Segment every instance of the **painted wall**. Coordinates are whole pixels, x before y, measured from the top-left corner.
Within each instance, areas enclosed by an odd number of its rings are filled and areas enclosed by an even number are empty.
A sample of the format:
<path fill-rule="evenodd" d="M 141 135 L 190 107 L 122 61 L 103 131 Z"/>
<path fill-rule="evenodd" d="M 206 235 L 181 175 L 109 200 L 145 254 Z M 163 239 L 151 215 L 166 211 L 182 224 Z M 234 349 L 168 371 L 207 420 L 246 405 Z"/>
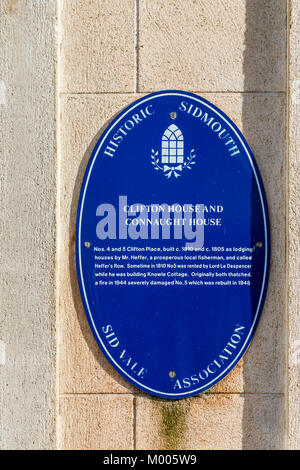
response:
<path fill-rule="evenodd" d="M 55 250 L 56 222 L 56 201 L 55 100 L 55 62 L 56 58 L 55 35 L 55 1 L 17 0 L 2 0 L 0 4 L 0 165 L 1 178 L 0 211 L 1 254 L 0 259 L 0 345 L 1 349 L 0 370 L 0 448 L 49 448 L 55 444 L 56 345 L 55 340 L 56 307 Z"/>
<path fill-rule="evenodd" d="M 298 0 L 92 0 L 3 0 L 1 16 L 3 24 L 0 42 L 5 51 L 0 60 L 0 111 L 3 117 L 1 158 L 2 180 L 0 223 L 5 242 L 1 248 L 3 292 L 0 317 L 0 383 L 1 398 L 0 431 L 2 448 L 125 449 L 268 449 L 300 446 L 299 420 L 300 402 L 299 398 L 300 324 L 297 309 L 299 278 L 297 223 L 296 210 L 299 205 L 298 167 L 300 82 L 298 51 L 300 39 L 299 23 L 300 7 Z M 176 88 L 197 93 L 216 104 L 237 123 L 251 146 L 261 171 L 268 197 L 272 235 L 272 254 L 269 290 L 260 324 L 247 354 L 230 375 L 204 395 L 174 402 L 153 398 L 137 390 L 118 375 L 100 353 L 85 318 L 76 280 L 74 250 L 76 209 L 82 177 L 93 145 L 111 118 L 124 107 L 139 97 L 152 91 Z"/>

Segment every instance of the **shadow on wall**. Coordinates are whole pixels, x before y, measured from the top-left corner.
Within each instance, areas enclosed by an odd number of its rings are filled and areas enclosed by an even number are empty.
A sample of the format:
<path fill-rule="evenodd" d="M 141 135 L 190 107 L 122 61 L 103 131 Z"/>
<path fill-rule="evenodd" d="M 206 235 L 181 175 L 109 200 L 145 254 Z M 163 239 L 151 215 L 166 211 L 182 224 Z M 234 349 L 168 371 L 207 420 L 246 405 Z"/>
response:
<path fill-rule="evenodd" d="M 76 218 L 79 196 L 83 179 L 87 165 L 93 150 L 97 142 L 108 126 L 118 113 L 117 113 L 109 119 L 93 138 L 84 155 L 81 161 L 74 186 L 69 224 L 69 240 L 71 241 L 69 245 L 69 264 L 71 285 L 74 303 L 81 331 L 84 338 L 90 350 L 93 354 L 101 369 L 112 376 L 114 380 L 124 387 L 127 388 L 129 393 L 131 392 L 133 387 L 115 371 L 108 361 L 105 358 L 98 346 L 88 323 L 84 310 L 79 290 L 76 268 L 75 241 L 75 236 Z"/>
<path fill-rule="evenodd" d="M 269 209 L 271 232 L 271 265 L 269 285 L 266 301 L 256 333 L 249 350 L 244 357 L 243 378 L 245 394 L 244 398 L 242 426 L 243 430 L 242 449 L 284 449 L 284 400 L 285 350 L 284 346 L 285 330 L 285 170 L 285 94 L 286 48 L 285 28 L 286 22 L 286 0 L 246 0 L 246 23 L 243 65 L 245 91 L 272 92 L 272 94 L 244 94 L 242 114 L 243 132 L 251 147 L 259 168 L 264 183 Z"/>

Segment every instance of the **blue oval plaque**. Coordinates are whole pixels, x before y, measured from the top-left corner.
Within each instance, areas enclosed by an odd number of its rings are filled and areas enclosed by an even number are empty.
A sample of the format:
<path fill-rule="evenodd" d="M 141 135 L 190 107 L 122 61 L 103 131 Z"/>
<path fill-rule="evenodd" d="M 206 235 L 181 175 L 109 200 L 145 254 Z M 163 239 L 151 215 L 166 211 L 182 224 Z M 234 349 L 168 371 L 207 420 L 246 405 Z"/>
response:
<path fill-rule="evenodd" d="M 237 363 L 248 347 L 258 322 L 266 294 L 269 265 L 269 223 L 265 195 L 260 175 L 249 146 L 235 124 L 219 109 L 199 96 L 181 91 L 164 91 L 143 97 L 122 111 L 112 122 L 98 141 L 92 153 L 84 178 L 78 207 L 76 249 L 78 278 L 83 303 L 90 326 L 103 353 L 117 371 L 130 382 L 145 392 L 170 399 L 183 398 L 203 392 L 225 377 Z"/>

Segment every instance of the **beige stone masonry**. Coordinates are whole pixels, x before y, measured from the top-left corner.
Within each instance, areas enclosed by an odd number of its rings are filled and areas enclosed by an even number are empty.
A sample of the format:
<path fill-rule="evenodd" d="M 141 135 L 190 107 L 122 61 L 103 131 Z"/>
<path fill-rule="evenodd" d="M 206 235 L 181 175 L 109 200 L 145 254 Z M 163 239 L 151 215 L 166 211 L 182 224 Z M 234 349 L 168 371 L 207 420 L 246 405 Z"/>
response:
<path fill-rule="evenodd" d="M 300 409 L 300 304 L 300 208 L 300 94 L 300 3 L 296 0 L 291 0 L 289 16 L 289 75 L 289 127 L 288 136 L 289 158 L 288 214 L 288 269 L 287 273 L 289 281 L 288 292 L 288 333 L 287 340 L 288 360 L 287 383 L 287 446 L 292 449 L 300 449 L 300 427 L 299 423 Z"/>
<path fill-rule="evenodd" d="M 0 188 L 1 271 L 0 282 L 0 449 L 7 449 L 210 449 L 265 449 L 300 448 L 299 418 L 300 414 L 299 222 L 300 80 L 300 1 L 296 0 L 3 0 L 0 4 L 0 116 Z M 81 183 L 92 148 L 110 120 L 126 106 L 146 93 L 164 89 L 181 89 L 199 94 L 221 108 L 243 132 L 255 155 L 266 188 L 271 224 L 271 267 L 269 289 L 258 329 L 246 355 L 229 375 L 204 395 L 177 401 L 158 399 L 139 391 L 122 378 L 102 355 L 88 326 L 78 289 L 75 264 L 75 219 Z"/>
<path fill-rule="evenodd" d="M 75 227 L 77 206 L 82 179 L 91 151 L 100 133 L 114 115 L 131 102 L 133 96 L 119 95 L 78 96 L 63 96 L 61 106 L 61 155 L 60 178 L 61 189 L 60 208 L 59 279 L 60 359 L 60 393 L 123 393 L 131 390 L 131 386 L 114 370 L 103 356 L 98 347 L 87 322 L 80 297 L 76 273 L 75 254 Z"/>
<path fill-rule="evenodd" d="M 83 0 L 3 0 L 1 4 L 0 69 L 1 206 L 0 387 L 1 404 L 0 423 L 0 447 L 24 449 L 58 448 L 69 449 L 257 449 L 300 448 L 299 349 L 300 339 L 299 298 L 299 136 L 300 77 L 299 73 L 300 5 L 298 0 Z M 253 150 L 266 188 L 270 214 L 272 251 L 269 289 L 261 320 L 249 350 L 236 368 L 205 395 L 178 401 L 171 401 L 154 398 L 136 389 L 119 376 L 102 355 L 87 324 L 78 289 L 75 266 L 75 219 L 81 182 L 93 146 L 111 119 L 125 107 L 144 93 L 169 88 L 182 89 L 200 94 L 223 110 L 241 129 Z"/>
<path fill-rule="evenodd" d="M 61 0 L 59 3 L 60 7 L 61 27 L 61 90 L 65 92 L 127 92 L 135 90 L 136 76 L 136 54 L 135 50 L 136 38 L 136 23 L 135 0 L 76 0 Z"/>
<path fill-rule="evenodd" d="M 178 89 L 206 91 L 285 91 L 285 38 L 286 32 L 285 1 L 277 0 L 213 0 L 183 0 L 141 0 L 139 16 L 139 64 L 138 75 L 139 91 L 153 91 L 163 89 Z M 245 67 L 247 76 L 245 83 Z"/>
<path fill-rule="evenodd" d="M 1 0 L 0 5 L 0 163 L 0 237 L 1 241 L 0 306 L 0 341 L 1 347 L 0 376 L 0 449 L 50 449 L 55 447 L 55 404 L 56 374 L 55 365 L 56 283 L 55 279 L 56 181 L 55 118 L 55 62 L 56 58 L 55 17 L 55 0 L 31 1 Z"/>
<path fill-rule="evenodd" d="M 269 450 L 283 447 L 283 439 L 281 433 L 277 430 L 282 428 L 284 423 L 283 398 L 279 396 L 255 395 L 208 395 L 204 397 L 193 397 L 185 400 L 173 401 L 145 398 L 137 398 L 137 410 L 136 449 L 200 449 L 211 450 L 222 449 L 226 450 L 235 449 L 262 449 Z"/>
<path fill-rule="evenodd" d="M 62 433 L 61 447 L 82 446 L 87 449 L 97 445 L 92 434 L 104 397 L 110 407 L 122 397 L 132 397 L 133 432 L 131 445 L 137 448 L 279 448 L 283 446 L 284 436 L 285 288 L 285 190 L 286 186 L 285 153 L 286 2 L 281 0 L 225 1 L 141 0 L 133 3 L 124 2 L 123 17 L 119 15 L 119 2 L 105 3 L 63 2 L 62 21 L 61 99 L 60 232 L 60 311 L 60 381 Z M 226 112 L 241 129 L 253 150 L 262 174 L 268 198 L 272 232 L 272 258 L 269 290 L 261 321 L 254 339 L 244 359 L 228 377 L 211 389 L 206 400 L 201 397 L 174 402 L 152 398 L 132 387 L 117 374 L 102 356 L 88 327 L 80 300 L 75 274 L 74 255 L 75 215 L 81 182 L 92 147 L 112 117 L 139 96 L 134 91 L 145 92 L 167 88 L 185 89 L 198 92 Z M 98 29 L 93 17 L 103 7 L 103 25 Z M 76 427 L 77 407 L 84 418 L 80 422 L 80 433 Z M 120 37 L 114 36 L 115 27 L 120 27 Z M 89 415 L 95 403 L 96 417 Z M 100 48 L 104 36 L 108 47 Z M 113 439 L 108 428 L 107 439 Z M 71 413 L 71 403 L 76 409 Z M 102 446 L 110 444 L 103 441 Z"/>
<path fill-rule="evenodd" d="M 97 396 L 84 396 L 71 396 L 62 398 L 60 408 L 61 418 L 60 425 L 59 447 L 66 450 L 77 449 L 95 450 L 99 449 L 120 450 L 124 449 L 129 450 L 133 448 L 133 397 L 124 395 L 114 396 L 107 395 Z"/>

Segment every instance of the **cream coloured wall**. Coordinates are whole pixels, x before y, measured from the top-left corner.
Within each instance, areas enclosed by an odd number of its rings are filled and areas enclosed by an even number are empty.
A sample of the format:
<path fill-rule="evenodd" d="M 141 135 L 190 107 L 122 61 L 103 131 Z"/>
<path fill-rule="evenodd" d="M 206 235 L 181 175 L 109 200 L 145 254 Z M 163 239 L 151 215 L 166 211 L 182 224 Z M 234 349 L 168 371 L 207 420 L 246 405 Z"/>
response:
<path fill-rule="evenodd" d="M 288 161 L 287 207 L 288 216 L 287 237 L 287 251 L 288 255 L 287 272 L 287 279 L 288 283 L 287 294 L 288 307 L 286 348 L 287 352 L 286 408 L 286 431 L 287 439 L 286 444 L 289 449 L 300 449 L 300 426 L 299 422 L 300 410 L 299 388 L 300 382 L 300 316 L 299 299 L 300 285 L 299 281 L 300 271 L 299 261 L 300 257 L 300 246 L 299 242 L 300 226 L 299 222 L 300 194 L 299 176 L 300 166 L 300 135 L 299 126 L 300 104 L 300 65 L 299 60 L 300 38 L 300 3 L 296 0 L 292 0 L 289 5 L 288 28 L 288 80 L 288 111 L 287 144 Z"/>
<path fill-rule="evenodd" d="M 60 12 L 60 147 L 59 290 L 60 302 L 59 315 L 60 335 L 59 358 L 60 448 L 155 449 L 280 448 L 285 445 L 285 316 L 286 298 L 285 270 L 286 116 L 286 2 L 279 0 L 198 1 L 158 0 L 106 0 L 86 2 L 78 0 L 62 0 Z M 268 197 L 271 217 L 273 254 L 269 291 L 261 322 L 251 347 L 237 368 L 225 379 L 203 396 L 175 402 L 155 399 L 134 388 L 118 376 L 99 351 L 86 321 L 77 286 L 74 257 L 75 215 L 81 181 L 93 144 L 110 119 L 125 106 L 146 92 L 175 88 L 199 93 L 225 111 L 243 131 L 254 152 L 262 173 Z"/>
<path fill-rule="evenodd" d="M 299 287 L 299 225 L 297 218 L 299 207 L 299 119 L 300 85 L 298 52 L 300 37 L 299 25 L 300 5 L 297 0 L 119 0 L 3 0 L 1 7 L 0 110 L 2 119 L 1 134 L 1 206 L 0 225 L 4 242 L 1 246 L 0 375 L 0 448 L 197 449 L 248 449 L 299 448 L 300 324 L 298 311 Z M 100 353 L 87 324 L 77 286 L 74 255 L 75 217 L 81 181 L 93 145 L 111 118 L 125 106 L 148 92 L 171 88 L 184 89 L 203 96 L 224 110 L 239 126 L 252 148 L 262 174 L 268 198 L 272 233 L 272 257 L 269 289 L 261 321 L 249 350 L 231 374 L 204 395 L 174 402 L 154 398 L 137 390 L 118 375 Z"/>
<path fill-rule="evenodd" d="M 55 353 L 56 349 L 55 328 L 56 318 L 55 279 L 56 187 L 55 118 L 55 61 L 56 57 L 55 34 L 55 1 L 17 0 L 2 0 L 0 4 L 0 172 L 0 240 L 0 340 L 1 348 L 0 371 L 0 449 L 51 448 L 55 446 L 56 412 L 55 408 L 56 386 Z"/>

